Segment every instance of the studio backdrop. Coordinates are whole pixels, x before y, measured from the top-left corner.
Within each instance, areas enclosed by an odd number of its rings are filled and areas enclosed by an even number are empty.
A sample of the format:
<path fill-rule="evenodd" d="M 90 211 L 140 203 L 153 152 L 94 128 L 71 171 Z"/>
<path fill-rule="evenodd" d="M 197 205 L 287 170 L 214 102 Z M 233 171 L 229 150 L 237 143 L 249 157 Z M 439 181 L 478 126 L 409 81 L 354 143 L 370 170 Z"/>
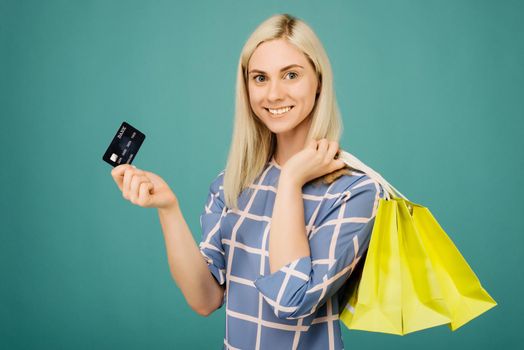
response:
<path fill-rule="evenodd" d="M 453 333 L 443 326 L 403 336 L 342 329 L 346 349 L 510 349 L 523 343 L 522 320 L 523 258 L 522 199 L 524 105 L 522 101 L 524 77 L 523 1 L 413 1 L 158 1 L 60 1 L 0 0 L 0 116 L 1 120 L 0 271 L 0 349 L 220 349 L 223 343 L 225 307 L 204 318 L 190 309 L 170 274 L 164 241 L 156 209 L 140 208 L 123 199 L 110 174 L 112 168 L 101 157 L 124 120 L 147 135 L 133 164 L 164 177 L 175 193 L 196 242 L 201 238 L 199 216 L 204 207 L 210 182 L 225 167 L 233 126 L 236 69 L 242 45 L 259 23 L 275 13 L 288 13 L 305 20 L 321 38 L 333 67 L 336 93 L 345 128 L 339 146 L 376 169 L 409 198 L 430 208 L 498 305 Z"/>

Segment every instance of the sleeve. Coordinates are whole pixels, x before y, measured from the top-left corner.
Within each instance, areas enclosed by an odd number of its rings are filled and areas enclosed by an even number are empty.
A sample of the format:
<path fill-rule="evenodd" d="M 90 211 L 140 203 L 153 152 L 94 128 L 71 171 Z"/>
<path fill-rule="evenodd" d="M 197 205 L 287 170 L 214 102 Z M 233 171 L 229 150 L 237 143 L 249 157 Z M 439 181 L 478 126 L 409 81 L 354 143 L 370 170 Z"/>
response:
<path fill-rule="evenodd" d="M 210 186 L 206 202 L 203 210 L 200 216 L 200 223 L 202 231 L 202 237 L 199 246 L 201 254 L 206 262 L 211 273 L 220 285 L 224 285 L 226 272 L 225 267 L 225 254 L 221 239 L 220 225 L 222 217 L 226 214 L 226 208 L 220 194 L 223 172 L 221 172 L 218 177 L 214 179 Z M 224 301 L 220 307 L 225 303 L 225 290 L 224 292 Z"/>
<path fill-rule="evenodd" d="M 254 283 L 256 287 L 270 306 L 277 317 L 287 319 L 296 319 L 303 318 L 303 325 L 309 326 L 314 318 L 309 316 L 313 314 L 331 297 L 340 289 L 368 248 L 374 221 L 380 198 L 384 198 L 384 190 L 377 182 L 371 179 L 366 175 L 362 175 L 347 188 L 339 194 L 331 207 L 327 209 L 309 235 L 310 256 L 298 258 L 271 274 L 257 278 Z"/>

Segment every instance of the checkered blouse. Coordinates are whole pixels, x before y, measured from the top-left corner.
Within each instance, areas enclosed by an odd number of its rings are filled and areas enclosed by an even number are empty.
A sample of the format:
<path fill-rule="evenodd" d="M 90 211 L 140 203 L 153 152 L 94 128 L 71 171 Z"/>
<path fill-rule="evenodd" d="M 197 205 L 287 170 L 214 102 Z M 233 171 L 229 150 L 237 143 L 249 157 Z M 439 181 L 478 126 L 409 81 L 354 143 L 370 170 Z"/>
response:
<path fill-rule="evenodd" d="M 224 349 L 344 349 L 340 328 L 338 292 L 368 248 L 371 233 L 379 201 L 384 195 L 383 187 L 364 174 L 355 172 L 351 175 L 344 175 L 329 185 L 309 183 L 302 188 L 306 229 L 309 241 L 311 256 L 295 259 L 271 275 L 269 265 L 269 234 L 272 214 L 281 168 L 272 158 L 249 188 L 242 192 L 238 200 L 239 210 L 232 210 L 225 206 L 223 187 L 224 171 L 220 172 L 210 185 L 207 201 L 200 217 L 202 232 L 200 250 L 212 274 L 220 284 L 226 286 L 224 301 L 226 305 L 226 315 Z"/>

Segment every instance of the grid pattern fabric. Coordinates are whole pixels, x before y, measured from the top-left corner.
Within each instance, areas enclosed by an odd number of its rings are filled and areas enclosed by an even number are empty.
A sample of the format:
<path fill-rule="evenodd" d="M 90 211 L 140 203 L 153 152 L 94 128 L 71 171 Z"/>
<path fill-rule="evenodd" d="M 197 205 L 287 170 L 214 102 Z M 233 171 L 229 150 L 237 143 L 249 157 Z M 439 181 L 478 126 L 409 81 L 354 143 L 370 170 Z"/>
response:
<path fill-rule="evenodd" d="M 320 184 L 308 183 L 302 187 L 306 231 L 310 247 L 310 256 L 302 257 L 290 262 L 271 274 L 269 267 L 269 237 L 272 213 L 281 169 L 273 157 L 252 184 L 239 195 L 238 202 L 239 210 L 233 210 L 225 206 L 223 187 L 224 170 L 219 173 L 210 185 L 207 200 L 200 218 L 202 233 L 200 250 L 212 274 L 221 286 L 225 284 L 224 302 L 219 308 L 226 304 L 224 349 L 344 349 L 339 320 L 339 306 L 338 293 L 360 260 L 364 261 L 370 238 L 380 198 L 384 198 L 384 189 L 366 174 L 355 172 L 351 175 L 343 175 L 330 184 Z"/>

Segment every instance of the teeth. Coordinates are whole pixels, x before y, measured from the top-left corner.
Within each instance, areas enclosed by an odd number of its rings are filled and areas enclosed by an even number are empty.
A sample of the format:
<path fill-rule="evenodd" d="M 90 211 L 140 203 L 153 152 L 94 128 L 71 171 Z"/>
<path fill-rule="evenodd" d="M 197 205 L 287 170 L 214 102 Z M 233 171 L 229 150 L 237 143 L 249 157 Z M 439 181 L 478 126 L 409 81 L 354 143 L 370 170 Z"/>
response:
<path fill-rule="evenodd" d="M 291 108 L 289 105 L 288 107 L 276 109 L 272 109 L 268 108 L 269 112 L 273 114 L 279 115 L 285 113 L 291 109 Z"/>

